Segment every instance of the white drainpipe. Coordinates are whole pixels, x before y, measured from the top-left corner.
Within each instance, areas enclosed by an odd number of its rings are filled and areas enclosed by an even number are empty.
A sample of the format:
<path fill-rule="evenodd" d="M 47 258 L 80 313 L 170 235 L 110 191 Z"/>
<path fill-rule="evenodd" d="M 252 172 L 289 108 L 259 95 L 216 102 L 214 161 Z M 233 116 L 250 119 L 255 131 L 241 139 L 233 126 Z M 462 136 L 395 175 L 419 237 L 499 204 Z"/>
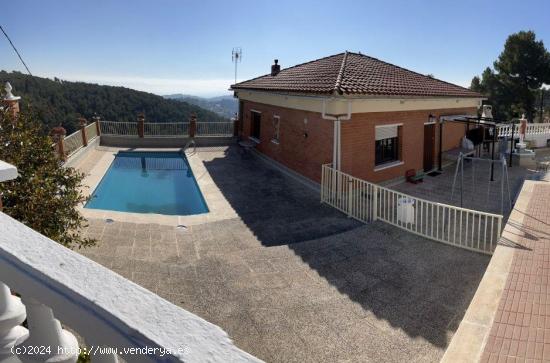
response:
<path fill-rule="evenodd" d="M 326 100 L 323 100 L 322 117 L 324 119 L 330 120 L 334 120 L 333 152 L 333 167 L 336 171 L 341 169 L 341 121 L 350 120 L 351 118 L 351 103 L 352 102 L 348 101 L 348 109 L 347 114 L 326 114 Z"/>

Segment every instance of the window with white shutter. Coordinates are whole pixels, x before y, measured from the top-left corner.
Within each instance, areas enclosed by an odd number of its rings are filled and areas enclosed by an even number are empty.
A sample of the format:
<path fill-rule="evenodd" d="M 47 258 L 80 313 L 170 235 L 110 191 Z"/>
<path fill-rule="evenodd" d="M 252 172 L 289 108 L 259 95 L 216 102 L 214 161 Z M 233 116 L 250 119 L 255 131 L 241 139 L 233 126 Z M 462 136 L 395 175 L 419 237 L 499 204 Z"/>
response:
<path fill-rule="evenodd" d="M 382 164 L 394 162 L 399 160 L 399 146 L 400 148 L 399 131 L 400 125 L 386 125 L 382 126 L 376 126 L 375 131 L 375 165 L 377 166 Z"/>

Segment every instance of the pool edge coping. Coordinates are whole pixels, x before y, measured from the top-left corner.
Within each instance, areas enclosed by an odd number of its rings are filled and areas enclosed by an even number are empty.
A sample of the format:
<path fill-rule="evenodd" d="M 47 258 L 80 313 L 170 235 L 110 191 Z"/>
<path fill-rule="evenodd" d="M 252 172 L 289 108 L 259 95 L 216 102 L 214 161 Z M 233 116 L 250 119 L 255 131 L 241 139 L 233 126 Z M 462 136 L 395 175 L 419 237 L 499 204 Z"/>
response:
<path fill-rule="evenodd" d="M 165 225 L 182 225 L 189 226 L 230 219 L 237 218 L 237 214 L 216 185 L 202 161 L 197 152 L 190 155 L 186 155 L 189 165 L 192 171 L 199 189 L 210 212 L 185 216 L 177 215 L 166 215 L 151 213 L 137 213 L 84 208 L 86 202 L 82 203 L 77 207 L 80 213 L 87 219 L 91 218 L 100 219 L 110 219 L 121 222 L 129 222 L 145 224 L 153 223 Z M 181 151 L 181 148 L 121 148 L 100 146 L 95 149 L 104 153 L 85 176 L 82 191 L 86 198 L 90 196 L 97 187 L 114 160 L 116 155 L 119 151 L 136 152 L 170 152 Z M 78 169 L 80 162 L 73 166 Z"/>

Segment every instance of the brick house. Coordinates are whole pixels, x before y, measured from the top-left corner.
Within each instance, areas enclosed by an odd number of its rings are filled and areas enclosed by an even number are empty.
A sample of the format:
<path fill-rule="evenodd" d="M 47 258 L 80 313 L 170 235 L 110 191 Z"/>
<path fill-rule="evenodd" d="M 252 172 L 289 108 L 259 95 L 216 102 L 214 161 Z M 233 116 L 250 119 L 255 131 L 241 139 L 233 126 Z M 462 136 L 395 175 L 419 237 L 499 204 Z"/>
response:
<path fill-rule="evenodd" d="M 403 177 L 407 169 L 430 171 L 436 167 L 438 159 L 439 137 L 439 117 L 449 115 L 475 115 L 484 97 L 468 89 L 407 70 L 359 53 L 345 52 L 280 70 L 276 60 L 269 74 L 230 86 L 239 100 L 240 137 L 254 141 L 258 151 L 298 173 L 316 182 L 320 182 L 322 164 L 331 163 L 338 169 L 357 177 L 374 182 L 381 182 Z M 464 124 L 450 123 L 443 126 L 442 151 L 458 147 L 466 129 Z"/>

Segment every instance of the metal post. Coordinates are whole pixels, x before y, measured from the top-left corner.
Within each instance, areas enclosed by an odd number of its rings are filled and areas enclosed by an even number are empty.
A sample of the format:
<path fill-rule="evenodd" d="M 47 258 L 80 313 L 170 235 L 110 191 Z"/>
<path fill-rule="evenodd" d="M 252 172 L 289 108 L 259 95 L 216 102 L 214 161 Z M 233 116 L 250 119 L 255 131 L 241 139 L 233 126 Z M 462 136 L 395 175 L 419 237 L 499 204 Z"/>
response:
<path fill-rule="evenodd" d="M 352 217 L 353 215 L 353 198 L 352 189 L 353 181 L 350 177 L 348 180 L 347 190 L 348 194 L 348 217 Z"/>
<path fill-rule="evenodd" d="M 508 196 L 509 205 L 510 211 L 512 208 L 512 201 L 510 193 L 510 189 L 509 176 L 508 174 L 506 165 L 503 165 L 503 179 L 504 177 L 504 172 L 506 175 L 506 181 Z M 506 162 L 505 158 L 503 158 L 503 164 L 507 163 Z"/>
<path fill-rule="evenodd" d="M 501 173 L 502 173 L 501 178 L 501 214 L 505 215 L 504 214 L 504 177 L 503 170 L 505 167 L 504 163 L 503 166 L 502 164 L 503 168 L 501 168 Z"/>
<path fill-rule="evenodd" d="M 373 185 L 373 215 L 373 221 L 376 221 L 378 218 L 378 186 L 374 184 Z"/>
<path fill-rule="evenodd" d="M 458 176 L 460 165 L 463 156 L 462 152 L 460 152 L 458 157 L 457 160 L 454 177 L 453 179 L 451 196 L 451 200 L 454 200 L 454 194 L 457 176 Z"/>
<path fill-rule="evenodd" d="M 541 87 L 541 96 L 540 100 L 539 117 L 539 122 L 542 123 L 543 121 L 543 113 L 544 107 L 543 109 L 544 97 L 544 89 L 545 88 Z"/>
<path fill-rule="evenodd" d="M 513 166 L 512 165 L 512 160 L 513 162 L 512 156 L 514 149 L 514 134 L 515 126 L 512 122 L 511 127 L 511 137 L 510 154 L 509 159 L 510 163 L 509 167 Z"/>
<path fill-rule="evenodd" d="M 493 134 L 492 147 L 491 156 L 491 160 L 494 160 L 495 145 L 496 137 L 496 126 L 493 126 Z M 490 181 L 494 181 L 494 163 L 491 163 L 491 176 Z"/>
<path fill-rule="evenodd" d="M 460 206 L 463 207 L 463 195 L 464 171 L 464 158 L 462 155 L 461 160 L 461 188 L 460 204 L 461 202 Z"/>

